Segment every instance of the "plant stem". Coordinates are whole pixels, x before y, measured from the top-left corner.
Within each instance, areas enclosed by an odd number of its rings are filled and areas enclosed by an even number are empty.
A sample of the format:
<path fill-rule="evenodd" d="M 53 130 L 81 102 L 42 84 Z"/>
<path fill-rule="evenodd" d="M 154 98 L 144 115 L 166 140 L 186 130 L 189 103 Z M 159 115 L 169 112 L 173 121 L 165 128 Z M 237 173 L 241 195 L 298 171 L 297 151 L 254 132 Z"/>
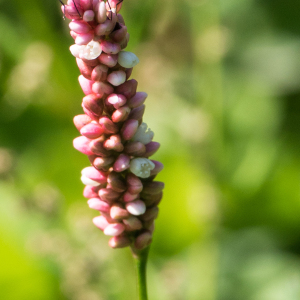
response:
<path fill-rule="evenodd" d="M 151 246 L 149 246 L 142 250 L 139 250 L 132 248 L 132 251 L 134 259 L 136 263 L 137 276 L 138 284 L 138 288 L 139 300 L 148 300 L 147 291 L 147 287 L 146 272 L 148 255 L 150 247 Z"/>

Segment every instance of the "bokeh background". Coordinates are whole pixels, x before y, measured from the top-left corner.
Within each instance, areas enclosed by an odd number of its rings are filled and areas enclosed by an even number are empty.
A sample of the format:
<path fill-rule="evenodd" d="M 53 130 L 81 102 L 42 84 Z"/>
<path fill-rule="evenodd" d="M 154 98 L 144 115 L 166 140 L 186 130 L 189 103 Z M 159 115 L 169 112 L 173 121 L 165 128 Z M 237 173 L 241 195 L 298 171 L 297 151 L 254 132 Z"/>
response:
<path fill-rule="evenodd" d="M 124 0 L 122 12 L 132 38 L 127 49 L 139 55 L 140 63 L 135 69 L 132 77 L 139 81 L 138 90 L 148 92 L 145 120 L 155 133 L 155 141 L 161 142 L 161 149 L 153 158 L 162 161 L 166 167 L 157 179 L 166 182 L 165 195 L 160 207 L 149 264 L 149 295 L 152 300 L 300 300 L 300 295 L 300 36 L 300 2 L 295 0 L 180 0 Z M 113 250 L 107 246 L 108 239 L 91 223 L 96 212 L 89 209 L 82 195 L 83 186 L 80 180 L 80 170 L 89 163 L 86 157 L 72 148 L 72 139 L 79 135 L 72 122 L 73 115 L 81 113 L 81 99 L 83 95 L 77 80 L 79 73 L 74 59 L 67 49 L 73 42 L 68 33 L 68 21 L 64 21 L 57 0 L 0 0 L 0 298 L 7 300 L 136 300 L 135 270 L 129 249 Z"/>

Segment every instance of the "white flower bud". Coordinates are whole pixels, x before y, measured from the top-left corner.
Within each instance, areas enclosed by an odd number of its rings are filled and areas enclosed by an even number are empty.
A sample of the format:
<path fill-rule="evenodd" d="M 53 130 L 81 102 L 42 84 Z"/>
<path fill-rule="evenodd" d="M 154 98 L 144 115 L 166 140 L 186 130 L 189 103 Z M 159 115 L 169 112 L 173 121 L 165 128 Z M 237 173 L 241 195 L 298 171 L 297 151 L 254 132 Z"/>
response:
<path fill-rule="evenodd" d="M 115 71 L 109 74 L 107 78 L 107 81 L 110 83 L 115 86 L 119 86 L 120 85 L 126 81 L 126 73 L 124 71 L 120 70 L 121 71 Z"/>
<path fill-rule="evenodd" d="M 153 162 L 146 158 L 135 158 L 131 160 L 130 165 L 130 171 L 137 176 L 143 178 L 148 178 L 150 175 L 151 169 L 152 171 L 155 167 L 155 165 Z"/>
<path fill-rule="evenodd" d="M 137 201 L 133 201 L 126 204 L 126 208 L 129 213 L 136 216 L 144 214 L 146 211 L 146 206 L 144 202 L 140 200 L 135 200 Z"/>
<path fill-rule="evenodd" d="M 131 68 L 138 64 L 139 63 L 139 59 L 138 58 L 134 53 L 126 51 L 120 51 L 118 55 L 118 62 L 122 67 L 127 68 Z"/>
<path fill-rule="evenodd" d="M 137 131 L 134 136 L 132 140 L 132 141 L 139 142 L 143 143 L 145 145 L 152 141 L 152 140 L 154 136 L 154 132 L 149 128 L 146 127 L 148 127 L 146 123 L 142 123 L 138 128 Z"/>
<path fill-rule="evenodd" d="M 101 184 L 89 178 L 84 175 L 82 175 L 81 178 L 82 183 L 86 185 L 93 186 L 98 186 Z"/>
<path fill-rule="evenodd" d="M 73 44 L 75 45 L 71 45 L 70 48 L 69 47 L 71 53 L 74 57 L 79 58 L 80 54 L 82 51 L 84 46 L 82 45 L 81 45 Z"/>

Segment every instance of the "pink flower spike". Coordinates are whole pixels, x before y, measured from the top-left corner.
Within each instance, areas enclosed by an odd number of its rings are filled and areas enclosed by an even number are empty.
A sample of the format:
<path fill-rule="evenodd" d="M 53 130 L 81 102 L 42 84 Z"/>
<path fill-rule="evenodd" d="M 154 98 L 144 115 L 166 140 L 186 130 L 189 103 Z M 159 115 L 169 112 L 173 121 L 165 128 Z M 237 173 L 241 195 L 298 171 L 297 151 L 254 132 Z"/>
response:
<path fill-rule="evenodd" d="M 92 88 L 94 82 L 85 78 L 83 75 L 81 75 L 78 77 L 79 83 L 85 95 L 88 95 L 93 93 Z"/>
<path fill-rule="evenodd" d="M 96 226 L 103 231 L 103 229 L 104 231 L 106 227 L 110 225 L 104 216 L 98 216 L 94 218 L 93 217 L 93 222 L 95 226 Z"/>
<path fill-rule="evenodd" d="M 147 93 L 143 92 L 138 92 L 129 100 L 128 101 L 128 106 L 131 108 L 135 108 L 143 104 L 145 101 L 148 95 Z"/>
<path fill-rule="evenodd" d="M 119 95 L 117 94 L 112 94 L 107 97 L 108 104 L 109 103 L 115 107 L 117 109 L 122 106 L 125 105 L 127 100 L 125 96 L 120 94 Z"/>
<path fill-rule="evenodd" d="M 83 20 L 86 22 L 90 22 L 94 20 L 95 16 L 95 14 L 93 10 L 88 10 L 84 12 L 83 16 Z"/>
<path fill-rule="evenodd" d="M 130 157 L 124 154 L 120 154 L 116 161 L 115 162 L 113 166 L 113 170 L 117 172 L 121 172 L 129 168 L 130 166 Z"/>
<path fill-rule="evenodd" d="M 129 213 L 136 216 L 142 215 L 144 214 L 146 210 L 146 206 L 144 202 L 140 200 L 135 200 L 137 201 L 131 201 L 133 202 L 126 203 L 126 208 Z"/>
<path fill-rule="evenodd" d="M 109 246 L 112 248 L 123 248 L 129 246 L 131 243 L 131 239 L 129 237 L 125 236 L 113 236 L 109 241 Z M 102 3 L 104 3 L 103 1 Z"/>
<path fill-rule="evenodd" d="M 98 198 L 92 198 L 87 201 L 87 202 L 90 208 L 93 209 L 103 212 L 108 213 L 110 212 L 110 205 L 104 201 L 102 201 Z"/>
<path fill-rule="evenodd" d="M 103 231 L 105 235 L 112 236 L 117 236 L 121 234 L 125 229 L 125 228 L 124 224 L 118 223 L 114 223 L 116 224 L 109 224 L 109 225 L 105 227 L 104 231 Z"/>
<path fill-rule="evenodd" d="M 120 70 L 119 71 L 115 71 L 109 74 L 106 80 L 114 86 L 118 86 L 122 84 L 126 81 L 126 73 L 124 71 Z"/>
<path fill-rule="evenodd" d="M 93 153 L 89 147 L 90 139 L 87 138 L 83 136 L 82 136 L 75 138 L 73 141 L 73 145 L 75 149 L 83 153 L 84 154 L 88 155 L 92 155 Z"/>
<path fill-rule="evenodd" d="M 106 183 L 107 181 L 107 174 L 105 172 L 98 170 L 93 167 L 87 167 L 83 169 L 81 173 L 85 176 L 91 179 L 100 183 Z"/>
<path fill-rule="evenodd" d="M 85 33 L 86 33 L 90 32 L 91 28 L 91 26 L 85 22 L 80 21 L 76 20 L 69 23 L 69 28 L 76 33 L 80 34 Z"/>

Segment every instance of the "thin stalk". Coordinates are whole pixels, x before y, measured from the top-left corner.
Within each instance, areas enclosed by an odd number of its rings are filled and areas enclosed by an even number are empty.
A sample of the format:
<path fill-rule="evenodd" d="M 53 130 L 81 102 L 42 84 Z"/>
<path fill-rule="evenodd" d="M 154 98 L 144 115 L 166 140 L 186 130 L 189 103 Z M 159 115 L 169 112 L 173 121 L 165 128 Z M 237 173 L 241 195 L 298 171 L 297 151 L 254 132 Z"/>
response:
<path fill-rule="evenodd" d="M 146 277 L 147 263 L 150 246 L 149 246 L 142 250 L 140 250 L 132 249 L 133 256 L 136 264 L 137 278 L 138 288 L 139 300 L 148 300 L 147 291 L 147 281 Z"/>

